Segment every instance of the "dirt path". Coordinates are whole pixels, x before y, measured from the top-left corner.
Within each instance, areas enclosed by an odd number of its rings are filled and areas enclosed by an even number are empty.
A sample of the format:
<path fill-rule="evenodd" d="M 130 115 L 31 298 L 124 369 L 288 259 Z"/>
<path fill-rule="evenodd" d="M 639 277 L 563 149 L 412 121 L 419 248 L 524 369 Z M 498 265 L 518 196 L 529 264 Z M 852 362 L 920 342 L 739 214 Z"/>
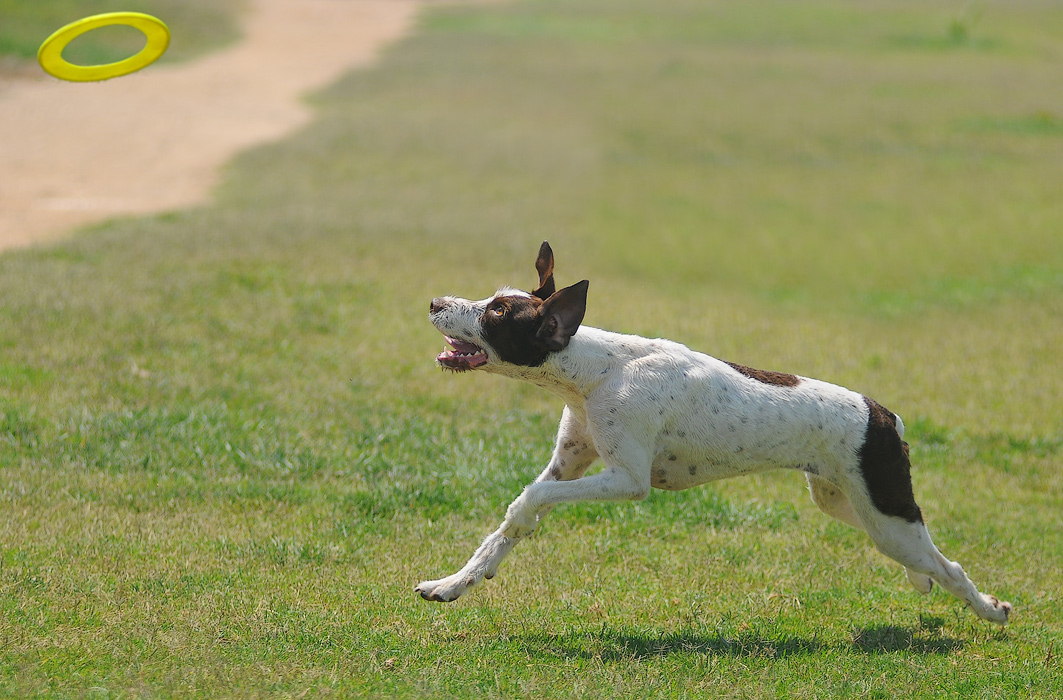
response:
<path fill-rule="evenodd" d="M 369 63 L 384 45 L 403 36 L 411 25 L 419 0 L 250 0 L 241 43 L 190 63 L 171 66 L 151 66 L 138 73 L 100 83 L 75 84 L 51 79 L 0 78 L 0 250 L 53 239 L 78 226 L 120 215 L 147 213 L 185 207 L 204 201 L 217 181 L 219 168 L 239 150 L 280 137 L 306 123 L 313 116 L 299 97 L 333 82 L 348 69 Z"/>

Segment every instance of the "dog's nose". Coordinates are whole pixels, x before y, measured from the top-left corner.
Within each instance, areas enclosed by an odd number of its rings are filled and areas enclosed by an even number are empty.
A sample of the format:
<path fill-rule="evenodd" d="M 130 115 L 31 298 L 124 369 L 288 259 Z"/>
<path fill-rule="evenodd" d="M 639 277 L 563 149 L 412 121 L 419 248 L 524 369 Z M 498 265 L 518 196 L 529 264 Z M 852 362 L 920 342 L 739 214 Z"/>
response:
<path fill-rule="evenodd" d="M 446 307 L 447 303 L 445 299 L 441 298 L 434 298 L 430 303 L 430 313 L 433 314 L 437 313 L 441 311 Z"/>

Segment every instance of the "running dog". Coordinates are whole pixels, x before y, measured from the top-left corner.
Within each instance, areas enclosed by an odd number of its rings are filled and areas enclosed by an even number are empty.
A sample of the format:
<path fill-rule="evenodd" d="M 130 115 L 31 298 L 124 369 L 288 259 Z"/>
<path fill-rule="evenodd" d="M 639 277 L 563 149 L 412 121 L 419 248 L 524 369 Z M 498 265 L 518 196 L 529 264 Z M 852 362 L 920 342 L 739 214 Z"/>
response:
<path fill-rule="evenodd" d="M 500 527 L 485 539 L 465 566 L 452 576 L 420 583 L 415 589 L 425 600 L 450 602 L 496 572 L 502 560 L 554 505 L 565 502 L 641 500 L 653 489 L 679 490 L 734 476 L 779 468 L 805 472 L 813 502 L 828 515 L 867 532 L 878 549 L 904 566 L 908 580 L 921 594 L 929 593 L 935 581 L 984 619 L 1003 625 L 1007 623 L 1012 604 L 979 592 L 959 564 L 946 558 L 933 544 L 913 495 L 907 443 L 901 418 L 868 397 L 822 381 L 725 362 L 667 340 L 624 335 L 582 325 L 587 302 L 588 280 L 556 291 L 553 275 L 554 259 L 549 243 L 543 242 L 536 261 L 539 285 L 531 294 L 506 287 L 480 302 L 447 296 L 431 300 L 430 320 L 452 347 L 436 357 L 440 367 L 458 372 L 481 370 L 528 381 L 559 395 L 565 403 L 552 456 L 542 473 L 511 504 Z M 604 468 L 588 477 L 585 472 L 599 458 Z"/>

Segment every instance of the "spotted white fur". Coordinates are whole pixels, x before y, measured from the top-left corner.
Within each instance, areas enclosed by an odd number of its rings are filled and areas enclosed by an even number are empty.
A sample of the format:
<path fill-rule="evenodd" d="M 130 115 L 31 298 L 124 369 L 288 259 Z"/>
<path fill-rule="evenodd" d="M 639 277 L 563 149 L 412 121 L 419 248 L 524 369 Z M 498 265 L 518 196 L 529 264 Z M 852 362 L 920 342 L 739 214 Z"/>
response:
<path fill-rule="evenodd" d="M 561 396 L 565 404 L 552 457 L 538 478 L 510 505 L 503 524 L 486 538 L 462 570 L 443 579 L 422 582 L 416 589 L 426 600 L 450 602 L 483 579 L 494 577 L 500 563 L 518 541 L 532 533 L 540 519 L 556 504 L 575 501 L 640 500 L 653 488 L 680 490 L 728 477 L 779 468 L 805 471 L 813 501 L 827 514 L 867 532 L 880 550 L 905 566 L 911 584 L 922 593 L 930 592 L 934 580 L 967 604 L 980 617 L 1004 625 L 1012 606 L 977 590 L 959 565 L 946 559 L 933 544 L 920 516 L 916 521 L 882 513 L 861 472 L 861 451 L 870 435 L 870 402 L 858 393 L 821 381 L 784 374 L 776 382 L 671 341 L 619 334 L 581 325 L 562 350 L 548 353 L 540 365 L 530 366 L 508 362 L 489 341 L 485 329 L 494 307 L 508 300 L 520 305 L 536 301 L 533 295 L 506 288 L 480 302 L 451 297 L 433 300 L 430 320 L 446 337 L 481 348 L 488 360 L 476 369 L 528 381 Z M 600 458 L 603 470 L 587 477 L 584 473 Z M 552 254 L 545 243 L 543 251 L 549 254 L 549 288 L 552 292 Z M 903 421 L 893 415 L 895 433 L 903 435 Z"/>

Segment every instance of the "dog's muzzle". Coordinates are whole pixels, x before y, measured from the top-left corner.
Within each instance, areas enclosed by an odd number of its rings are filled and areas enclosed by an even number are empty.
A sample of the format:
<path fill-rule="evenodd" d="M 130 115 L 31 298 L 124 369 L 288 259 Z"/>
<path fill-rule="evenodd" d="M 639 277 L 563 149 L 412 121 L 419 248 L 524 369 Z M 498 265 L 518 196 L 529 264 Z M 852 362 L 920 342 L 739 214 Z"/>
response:
<path fill-rule="evenodd" d="M 437 355 L 436 361 L 443 368 L 456 371 L 464 371 L 474 369 L 488 363 L 488 357 L 484 349 L 473 343 L 454 338 L 447 334 L 439 321 L 441 316 L 452 303 L 446 298 L 434 298 L 430 304 L 430 319 L 433 323 L 444 335 L 445 339 L 451 348 Z"/>

